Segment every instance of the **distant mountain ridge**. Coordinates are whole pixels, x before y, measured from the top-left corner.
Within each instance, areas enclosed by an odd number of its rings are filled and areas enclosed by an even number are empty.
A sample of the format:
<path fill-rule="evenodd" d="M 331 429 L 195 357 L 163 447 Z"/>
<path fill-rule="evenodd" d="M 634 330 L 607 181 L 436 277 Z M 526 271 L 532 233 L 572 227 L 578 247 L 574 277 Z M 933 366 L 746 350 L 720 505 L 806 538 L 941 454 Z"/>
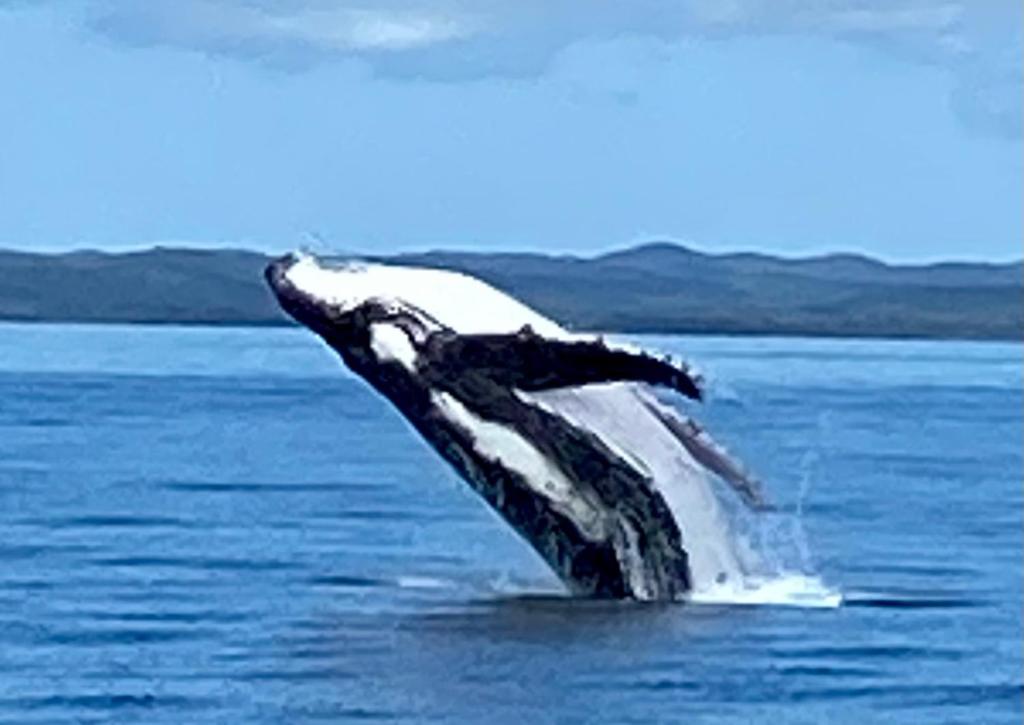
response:
<path fill-rule="evenodd" d="M 864 256 L 839 254 L 793 260 L 755 253 L 707 254 L 674 244 L 658 242 L 588 258 L 527 253 L 431 252 L 372 258 L 378 261 L 454 269 L 482 278 L 574 329 L 633 332 L 907 337 L 1022 340 L 1024 334 L 1024 264 L 946 263 L 923 265 L 892 265 Z M 270 257 L 249 250 L 156 249 L 116 254 L 88 250 L 54 255 L 0 250 L 0 320 L 271 325 L 288 323 L 263 284 L 262 270 Z"/>

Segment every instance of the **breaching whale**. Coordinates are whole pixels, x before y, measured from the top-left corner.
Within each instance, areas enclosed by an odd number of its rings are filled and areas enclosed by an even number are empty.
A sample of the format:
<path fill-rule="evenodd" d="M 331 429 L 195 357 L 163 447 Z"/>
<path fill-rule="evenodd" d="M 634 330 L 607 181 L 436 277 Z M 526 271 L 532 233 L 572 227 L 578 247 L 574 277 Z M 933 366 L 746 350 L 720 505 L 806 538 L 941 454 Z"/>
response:
<path fill-rule="evenodd" d="M 733 541 L 719 501 L 705 471 L 709 470 L 732 485 L 749 506 L 764 506 L 759 485 L 694 422 L 654 397 L 653 387 L 694 399 L 701 398 L 700 381 L 688 368 L 625 346 L 607 344 L 599 337 L 573 334 L 477 278 L 450 271 L 358 262 L 328 264 L 306 254 L 290 254 L 269 264 L 264 275 L 283 309 L 334 349 L 347 366 L 387 399 L 484 500 L 525 539 L 572 592 L 587 596 L 652 600 L 680 599 L 689 591 L 743 575 L 743 554 Z"/>

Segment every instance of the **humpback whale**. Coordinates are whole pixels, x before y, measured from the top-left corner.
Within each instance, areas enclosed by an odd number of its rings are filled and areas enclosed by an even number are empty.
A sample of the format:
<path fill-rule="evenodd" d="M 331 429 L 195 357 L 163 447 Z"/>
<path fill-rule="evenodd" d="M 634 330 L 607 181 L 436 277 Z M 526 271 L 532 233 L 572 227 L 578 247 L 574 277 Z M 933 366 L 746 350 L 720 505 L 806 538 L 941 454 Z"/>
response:
<path fill-rule="evenodd" d="M 308 254 L 290 254 L 269 264 L 264 274 L 282 309 L 329 345 L 350 369 L 391 402 L 425 440 L 529 544 L 573 593 L 594 597 L 651 600 L 679 600 L 692 590 L 743 575 L 743 552 L 728 534 L 728 523 L 708 471 L 727 482 L 750 507 L 766 506 L 759 484 L 693 421 L 662 401 L 653 392 L 701 400 L 701 380 L 689 367 L 593 336 L 574 334 L 482 281 L 457 272 L 363 262 L 326 263 Z"/>

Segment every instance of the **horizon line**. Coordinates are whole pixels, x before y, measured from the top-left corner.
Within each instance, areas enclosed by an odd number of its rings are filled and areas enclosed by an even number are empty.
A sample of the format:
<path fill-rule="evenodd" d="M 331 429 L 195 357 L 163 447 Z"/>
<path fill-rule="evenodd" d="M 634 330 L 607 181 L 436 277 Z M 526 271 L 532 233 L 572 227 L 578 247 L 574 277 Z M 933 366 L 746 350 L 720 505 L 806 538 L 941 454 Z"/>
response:
<path fill-rule="evenodd" d="M 593 260 L 611 255 L 652 247 L 669 247 L 709 257 L 757 256 L 788 262 L 796 262 L 842 258 L 853 258 L 894 267 L 927 267 L 950 264 L 990 265 L 1004 267 L 1024 264 L 1024 255 L 1010 258 L 930 257 L 912 259 L 883 257 L 859 249 L 841 248 L 828 251 L 813 251 L 785 253 L 740 247 L 712 251 L 692 242 L 661 236 L 653 236 L 644 240 L 639 239 L 614 246 L 588 250 L 573 249 L 561 250 L 542 249 L 529 245 L 516 249 L 491 249 L 469 248 L 460 245 L 440 246 L 432 244 L 403 246 L 397 245 L 386 251 L 359 250 L 332 245 L 322 241 L 316 245 L 296 244 L 270 248 L 266 245 L 245 246 L 237 243 L 172 240 L 108 246 L 83 245 L 78 247 L 30 249 L 13 246 L 0 246 L 0 253 L 22 254 L 54 257 L 78 254 L 98 254 L 112 256 L 160 251 L 244 252 L 270 256 L 300 249 L 322 256 L 346 256 L 368 258 L 398 257 L 409 255 L 448 254 L 468 254 L 485 256 L 522 255 Z"/>

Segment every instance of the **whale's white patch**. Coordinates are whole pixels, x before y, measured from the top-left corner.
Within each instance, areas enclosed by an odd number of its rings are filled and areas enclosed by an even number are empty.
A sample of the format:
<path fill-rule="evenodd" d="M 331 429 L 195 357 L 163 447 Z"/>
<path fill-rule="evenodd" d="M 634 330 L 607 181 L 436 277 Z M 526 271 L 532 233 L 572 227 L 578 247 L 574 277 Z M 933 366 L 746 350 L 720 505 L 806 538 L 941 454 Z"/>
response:
<path fill-rule="evenodd" d="M 415 371 L 417 354 L 406 332 L 395 325 L 386 323 L 375 323 L 370 326 L 371 344 L 371 349 L 380 361 L 397 361 L 410 371 Z"/>
<path fill-rule="evenodd" d="M 351 309 L 371 299 L 386 301 L 398 300 L 415 307 L 461 334 L 511 333 L 529 324 L 538 334 L 564 340 L 570 336 L 556 324 L 482 281 L 459 273 L 441 270 L 373 264 L 351 263 L 332 267 L 320 265 L 316 259 L 302 255 L 286 272 L 287 280 L 302 292 L 316 299 L 336 305 L 342 311 Z"/>
<path fill-rule="evenodd" d="M 648 395 L 643 386 L 631 383 L 616 383 L 530 393 L 531 397 L 577 426 L 593 433 L 614 452 L 629 452 L 626 461 L 639 460 L 634 465 L 650 477 L 653 486 L 664 498 L 679 526 L 688 555 L 694 588 L 698 590 L 714 586 L 724 573 L 727 581 L 742 580 L 745 568 L 729 529 L 729 523 L 703 468 L 643 404 Z"/>
<path fill-rule="evenodd" d="M 448 270 L 387 265 L 358 262 L 324 265 L 313 256 L 302 254 L 284 275 L 291 284 L 310 297 L 337 306 L 342 312 L 371 300 L 400 309 L 411 307 L 424 312 L 436 321 L 460 334 L 504 334 L 516 332 L 528 325 L 535 333 L 548 338 L 569 341 L 593 341 L 599 339 L 599 335 L 572 333 L 513 298 L 484 282 L 464 274 Z M 636 354 L 644 351 L 628 342 L 601 339 L 608 348 Z"/>
<path fill-rule="evenodd" d="M 648 570 L 643 557 L 640 551 L 637 532 L 631 524 L 620 516 L 618 520 L 620 535 L 620 540 L 615 548 L 621 569 L 629 581 L 630 588 L 638 600 L 650 600 L 654 598 L 654 590 L 649 581 Z"/>
<path fill-rule="evenodd" d="M 523 402 L 537 407 L 550 414 L 559 416 L 578 428 L 587 429 L 581 420 L 576 418 L 572 409 L 560 404 L 558 399 L 548 403 L 548 398 L 537 392 L 530 393 L 515 388 L 514 394 Z M 644 462 L 630 451 L 620 446 L 615 440 L 603 435 L 598 431 L 590 431 L 597 434 L 598 439 L 614 454 L 641 475 L 648 478 L 652 477 L 650 470 Z M 586 386 L 588 390 L 595 390 L 606 386 L 611 387 L 623 385 L 621 383 L 606 383 L 606 384 Z"/>
<path fill-rule="evenodd" d="M 507 426 L 488 421 L 472 413 L 456 398 L 446 393 L 434 391 L 431 395 L 432 401 L 450 421 L 472 435 L 476 452 L 520 474 L 537 493 L 551 501 L 555 508 L 573 520 L 585 536 L 594 541 L 604 540 L 607 536 L 607 527 L 601 506 L 586 500 L 560 470 L 523 437 Z"/>

